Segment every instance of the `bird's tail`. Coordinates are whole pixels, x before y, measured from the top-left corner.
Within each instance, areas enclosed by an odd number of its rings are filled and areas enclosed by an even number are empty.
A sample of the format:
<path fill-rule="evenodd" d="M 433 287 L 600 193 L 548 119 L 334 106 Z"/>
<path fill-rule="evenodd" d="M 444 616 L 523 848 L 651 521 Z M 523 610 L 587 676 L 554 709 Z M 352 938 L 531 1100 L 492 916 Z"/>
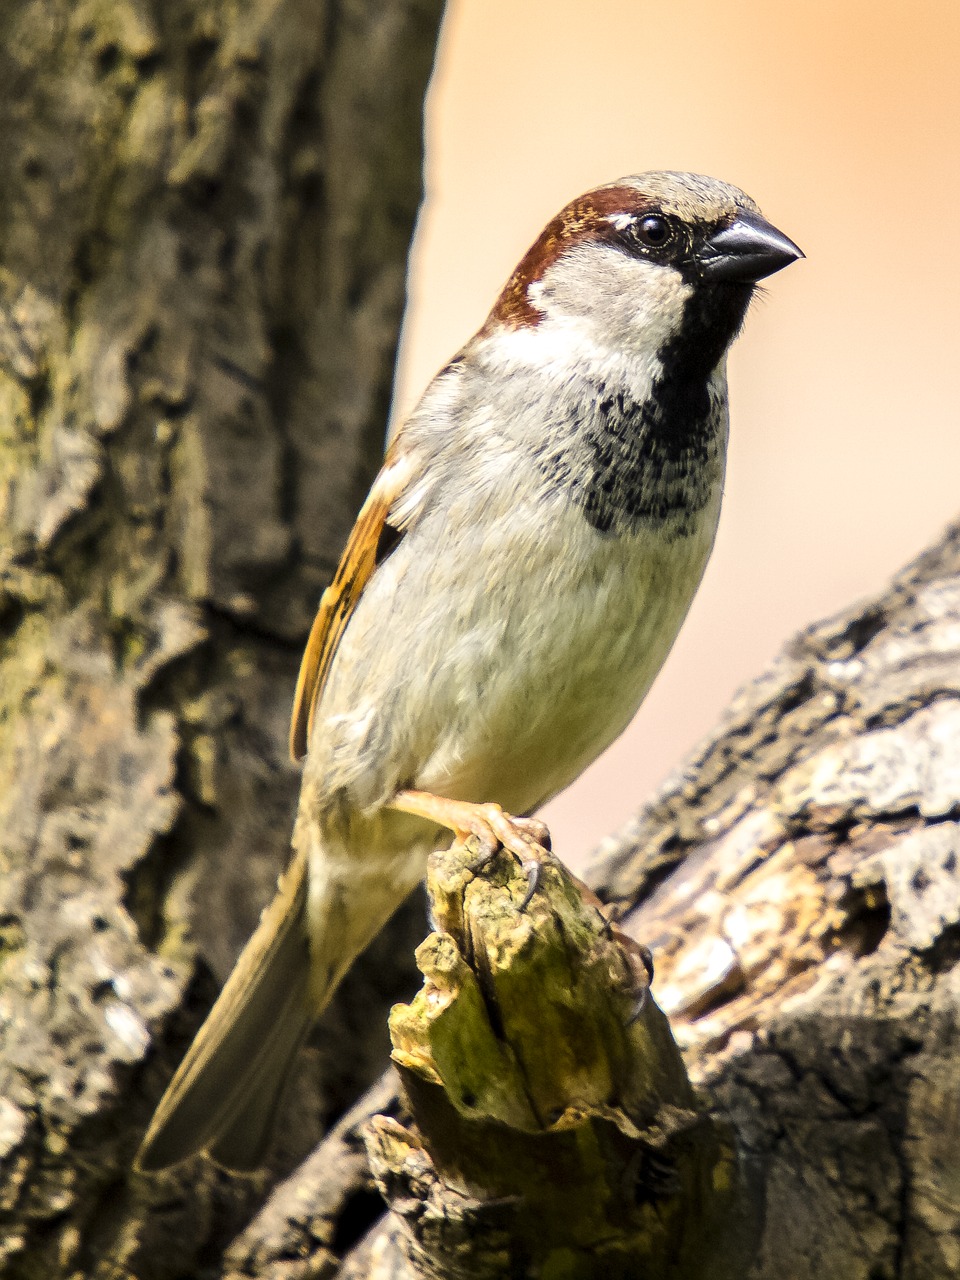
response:
<path fill-rule="evenodd" d="M 319 848 L 299 849 L 214 1006 L 162 1098 L 136 1158 L 136 1166 L 145 1172 L 166 1168 L 204 1150 L 220 1165 L 239 1171 L 256 1169 L 262 1162 L 285 1085 L 297 1051 L 355 957 L 379 931 L 422 876 L 424 852 L 345 860 Z"/>
<path fill-rule="evenodd" d="M 235 1170 L 252 1170 L 261 1162 L 294 1057 L 318 1011 L 312 989 L 307 910 L 307 859 L 299 853 L 280 881 L 275 899 L 267 908 L 208 1017 L 163 1096 L 138 1153 L 136 1167 L 146 1171 L 166 1168 L 204 1149 L 220 1164 Z"/>

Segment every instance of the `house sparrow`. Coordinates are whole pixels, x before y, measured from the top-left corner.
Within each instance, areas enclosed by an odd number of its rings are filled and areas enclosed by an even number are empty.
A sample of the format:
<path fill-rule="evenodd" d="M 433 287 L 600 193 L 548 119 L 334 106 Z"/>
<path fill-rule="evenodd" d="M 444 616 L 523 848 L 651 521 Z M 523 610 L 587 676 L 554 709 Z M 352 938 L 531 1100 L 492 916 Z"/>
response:
<path fill-rule="evenodd" d="M 721 500 L 728 424 L 726 353 L 742 324 L 757 281 L 804 255 L 735 187 L 698 175 L 654 171 L 600 187 L 573 201 L 549 223 L 511 276 L 483 327 L 435 378 L 393 440 L 315 619 L 297 686 L 291 738 L 294 757 L 306 756 L 291 865 L 212 1011 L 162 1099 L 137 1158 L 142 1170 L 163 1168 L 202 1150 L 227 1168 L 250 1169 L 260 1164 L 292 1058 L 348 968 L 424 874 L 427 855 L 453 833 L 477 836 L 485 852 L 503 844 L 534 873 L 543 855 L 544 827 L 528 816 L 578 776 L 628 725 L 667 654 L 702 576 L 714 539 Z"/>

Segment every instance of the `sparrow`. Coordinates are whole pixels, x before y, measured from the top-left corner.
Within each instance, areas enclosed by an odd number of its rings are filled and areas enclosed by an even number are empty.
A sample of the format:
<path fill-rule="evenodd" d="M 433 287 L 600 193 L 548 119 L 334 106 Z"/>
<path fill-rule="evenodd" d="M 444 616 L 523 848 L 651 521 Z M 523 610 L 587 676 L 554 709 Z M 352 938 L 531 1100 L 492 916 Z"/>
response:
<path fill-rule="evenodd" d="M 292 755 L 305 758 L 291 863 L 215 1005 L 159 1104 L 136 1159 L 140 1170 L 162 1169 L 201 1151 L 226 1168 L 250 1171 L 262 1162 L 291 1062 L 351 963 L 423 877 L 429 853 L 455 836 L 475 836 L 484 855 L 502 845 L 528 868 L 532 891 L 548 837 L 532 813 L 576 778 L 629 724 L 672 645 L 712 550 L 720 509 L 728 428 L 726 353 L 739 332 L 758 281 L 803 256 L 741 190 L 706 176 L 651 171 L 596 188 L 568 204 L 546 227 L 512 273 L 483 327 L 433 379 L 418 405 L 396 432 L 316 615 L 297 684 L 291 730 Z"/>

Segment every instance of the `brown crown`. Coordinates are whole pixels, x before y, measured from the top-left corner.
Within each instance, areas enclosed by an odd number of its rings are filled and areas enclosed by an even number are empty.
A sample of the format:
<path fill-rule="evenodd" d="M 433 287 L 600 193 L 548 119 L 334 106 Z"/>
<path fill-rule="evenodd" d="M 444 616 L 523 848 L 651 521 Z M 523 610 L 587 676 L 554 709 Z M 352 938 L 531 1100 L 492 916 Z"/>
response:
<path fill-rule="evenodd" d="M 618 214 L 641 215 L 655 206 L 654 198 L 629 185 L 610 185 L 587 193 L 571 202 L 552 219 L 522 259 L 500 294 L 484 328 L 499 324 L 512 328 L 535 327 L 542 318 L 541 313 L 529 299 L 529 286 L 539 281 L 564 252 L 585 241 L 615 241 L 620 234 L 609 218 Z"/>

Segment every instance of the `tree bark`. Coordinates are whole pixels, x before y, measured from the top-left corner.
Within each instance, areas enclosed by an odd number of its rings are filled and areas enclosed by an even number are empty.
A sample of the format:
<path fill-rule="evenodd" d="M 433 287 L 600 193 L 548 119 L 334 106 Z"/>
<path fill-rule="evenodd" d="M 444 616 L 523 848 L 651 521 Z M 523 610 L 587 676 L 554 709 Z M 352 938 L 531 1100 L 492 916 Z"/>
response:
<path fill-rule="evenodd" d="M 286 723 L 303 640 L 351 520 L 379 462 L 390 394 L 409 240 L 421 192 L 422 104 L 442 10 L 441 0 L 155 0 L 27 0 L 0 10 L 0 778 L 0 1272 L 5 1276 L 186 1276 L 212 1263 L 269 1187 L 383 1067 L 386 1008 L 410 986 L 422 912 L 411 908 L 354 976 L 327 1022 L 325 1044 L 350 1043 L 350 1055 L 315 1050 L 299 1078 L 298 1107 L 270 1169 L 258 1180 L 232 1180 L 207 1169 L 159 1180 L 129 1180 L 130 1160 L 152 1107 L 287 860 L 298 773 L 286 761 Z"/>
<path fill-rule="evenodd" d="M 630 936 L 652 946 L 656 970 L 651 992 L 668 1016 L 696 1092 L 693 1109 L 713 1143 L 706 1167 L 722 1172 L 691 1194 L 689 1148 L 659 1141 L 633 1207 L 649 1205 L 665 1231 L 677 1214 L 706 1209 L 673 1254 L 652 1259 L 641 1240 L 619 1261 L 609 1248 L 530 1260 L 516 1225 L 503 1226 L 520 1207 L 503 1189 L 502 1180 L 551 1135 L 550 1119 L 533 1128 L 503 1114 L 481 1144 L 490 1166 L 463 1176 L 463 1132 L 452 1172 L 447 1141 L 451 1119 L 411 1076 L 409 1015 L 394 1015 L 395 1056 L 408 1080 L 405 1105 L 385 1081 L 349 1118 L 354 1151 L 365 1133 L 379 1184 L 397 1212 L 367 1230 L 334 1274 L 371 1280 L 509 1275 L 747 1277 L 751 1280 L 947 1280 L 960 1267 L 960 524 L 878 596 L 798 635 L 771 670 L 737 696 L 717 730 L 619 836 L 606 841 L 590 878 Z M 236 1274 L 296 1279 L 310 1274 L 309 1211 L 261 1218 L 235 1244 Z M 359 1159 L 350 1171 L 325 1169 L 325 1143 L 311 1162 L 314 1178 L 302 1203 L 350 1204 L 350 1195 L 370 1194 L 370 1174 Z M 457 937 L 440 911 L 443 932 L 419 953 L 427 979 L 422 1008 L 447 1000 L 455 965 L 436 966 L 441 941 Z M 559 1063 L 552 1087 L 565 1080 L 566 1040 L 555 1035 L 547 1012 L 543 1042 Z M 576 1222 L 576 1201 L 566 1200 L 562 1232 L 574 1235 L 597 1209 L 593 1196 Z M 450 1110 L 462 1099 L 461 1075 L 445 1068 L 437 1073 Z M 501 1052 L 525 1058 L 524 1040 L 501 1028 Z M 526 990 L 549 1006 L 556 993 L 543 979 Z M 630 1208 L 614 1224 L 621 1244 L 629 1244 Z M 543 1218 L 539 1245 L 556 1235 L 559 1223 Z M 498 946 L 496 928 L 485 928 L 483 947 Z M 647 1062 L 636 1088 L 658 1078 Z M 487 1085 L 501 1086 L 508 1073 L 492 1070 Z M 720 1197 L 723 1213 L 709 1213 L 711 1197 Z M 460 958 L 479 954 L 476 937 Z"/>

